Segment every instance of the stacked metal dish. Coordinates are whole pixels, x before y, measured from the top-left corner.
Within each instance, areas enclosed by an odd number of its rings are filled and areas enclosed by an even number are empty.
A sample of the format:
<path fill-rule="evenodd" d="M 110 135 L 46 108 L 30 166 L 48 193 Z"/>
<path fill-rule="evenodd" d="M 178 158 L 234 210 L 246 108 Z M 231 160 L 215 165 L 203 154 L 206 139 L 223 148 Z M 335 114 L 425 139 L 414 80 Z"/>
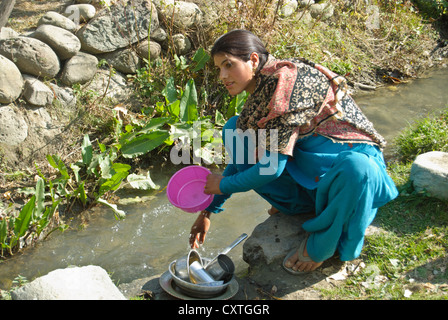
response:
<path fill-rule="evenodd" d="M 176 275 L 175 267 L 176 261 L 173 261 L 169 266 L 169 272 L 175 285 L 180 291 L 188 296 L 203 299 L 211 298 L 219 296 L 225 291 L 234 278 L 233 275 L 228 280 L 224 281 L 216 281 L 208 283 L 206 282 L 199 283 L 195 283 L 188 281 L 182 279 Z M 203 259 L 204 264 L 208 262 L 207 259 Z"/>
<path fill-rule="evenodd" d="M 174 296 L 181 298 L 186 298 L 190 297 L 204 299 L 215 298 L 219 297 L 224 298 L 229 298 L 237 292 L 238 288 L 238 284 L 234 277 L 235 266 L 233 262 L 226 254 L 239 243 L 247 237 L 247 234 L 243 234 L 230 245 L 223 250 L 216 256 L 212 259 L 202 258 L 196 250 L 190 250 L 187 256 L 182 257 L 170 263 L 168 271 L 162 275 L 159 281 L 163 289 Z M 178 293 L 183 294 L 180 297 Z"/>

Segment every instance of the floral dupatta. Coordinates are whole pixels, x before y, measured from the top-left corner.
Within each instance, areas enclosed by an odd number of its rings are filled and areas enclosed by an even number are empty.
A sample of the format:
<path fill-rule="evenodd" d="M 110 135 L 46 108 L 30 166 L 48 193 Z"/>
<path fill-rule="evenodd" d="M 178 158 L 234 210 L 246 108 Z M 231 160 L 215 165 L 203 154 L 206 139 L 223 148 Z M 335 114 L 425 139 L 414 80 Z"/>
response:
<path fill-rule="evenodd" d="M 303 59 L 280 60 L 269 59 L 259 74 L 255 90 L 248 98 L 237 122 L 237 128 L 243 130 L 252 129 L 257 132 L 263 128 L 264 139 L 258 139 L 263 144 L 258 146 L 271 151 L 291 155 L 295 144 L 297 140 L 313 133 L 317 133 L 339 142 L 365 143 L 377 145 L 381 147 L 385 146 L 384 138 L 376 132 L 372 124 L 365 116 L 347 92 L 346 80 L 326 68 Z M 271 129 L 275 129 L 276 136 L 271 135 Z"/>

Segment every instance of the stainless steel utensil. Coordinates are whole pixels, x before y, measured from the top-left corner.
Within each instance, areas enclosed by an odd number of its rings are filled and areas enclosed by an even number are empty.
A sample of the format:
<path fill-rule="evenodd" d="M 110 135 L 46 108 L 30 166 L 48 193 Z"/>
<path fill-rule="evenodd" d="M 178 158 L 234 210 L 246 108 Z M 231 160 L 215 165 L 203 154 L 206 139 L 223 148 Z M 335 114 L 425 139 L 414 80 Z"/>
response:
<path fill-rule="evenodd" d="M 218 285 L 222 285 L 224 281 L 215 281 L 215 280 L 203 267 L 198 261 L 194 261 L 193 263 L 189 265 L 188 273 L 189 273 L 191 283 L 198 284 L 206 285 L 209 286 Z"/>
<path fill-rule="evenodd" d="M 223 254 L 220 254 L 215 261 L 207 265 L 205 270 L 215 281 L 222 280 L 226 282 L 232 278 L 235 271 L 235 266 L 231 259 L 227 256 Z"/>
<path fill-rule="evenodd" d="M 231 281 L 218 285 L 194 284 L 188 281 L 185 281 L 176 276 L 175 271 L 175 260 L 169 266 L 168 270 L 174 282 L 176 287 L 180 289 L 185 294 L 192 297 L 204 299 L 213 298 L 218 296 L 224 292 L 230 284 L 236 281 L 232 279 Z M 204 257 L 204 261 L 208 261 L 208 259 Z"/>
<path fill-rule="evenodd" d="M 200 263 L 202 267 L 202 260 L 199 254 L 196 250 L 192 249 L 193 250 L 190 250 L 187 256 L 184 256 L 176 260 L 174 266 L 176 276 L 181 279 L 185 281 L 189 281 L 190 279 L 189 273 L 188 270 L 189 265 L 196 261 Z"/>
<path fill-rule="evenodd" d="M 245 239 L 246 239 L 248 235 L 244 233 L 241 235 L 233 242 L 228 246 L 221 251 L 220 251 L 218 255 L 206 263 L 204 264 L 204 268 L 207 269 L 207 266 L 214 262 L 218 257 L 221 254 L 226 254 L 241 242 Z"/>

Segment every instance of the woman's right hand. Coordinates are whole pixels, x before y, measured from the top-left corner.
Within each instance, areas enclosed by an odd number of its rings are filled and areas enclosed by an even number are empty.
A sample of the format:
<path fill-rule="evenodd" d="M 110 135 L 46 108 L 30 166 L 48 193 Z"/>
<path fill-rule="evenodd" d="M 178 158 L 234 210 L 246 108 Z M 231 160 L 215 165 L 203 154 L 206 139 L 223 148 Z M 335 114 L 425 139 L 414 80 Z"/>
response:
<path fill-rule="evenodd" d="M 189 241 L 190 247 L 194 249 L 199 247 L 199 245 L 203 243 L 205 241 L 205 237 L 209 229 L 210 225 L 210 212 L 203 210 L 199 215 L 191 228 Z"/>

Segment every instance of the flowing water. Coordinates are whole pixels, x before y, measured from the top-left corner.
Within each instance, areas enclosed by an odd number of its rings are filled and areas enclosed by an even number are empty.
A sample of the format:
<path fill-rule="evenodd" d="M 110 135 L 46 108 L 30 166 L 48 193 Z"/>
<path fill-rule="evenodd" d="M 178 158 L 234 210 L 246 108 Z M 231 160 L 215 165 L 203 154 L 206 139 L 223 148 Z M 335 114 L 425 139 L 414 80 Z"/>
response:
<path fill-rule="evenodd" d="M 150 195 L 127 192 L 124 198 L 134 198 L 138 195 L 142 201 L 119 205 L 127 214 L 126 219 L 119 221 L 115 220 L 112 212 L 103 206 L 94 209 L 86 226 L 80 229 L 74 227 L 62 233 L 54 232 L 47 240 L 0 264 L 0 289 L 9 289 L 13 279 L 19 275 L 31 279 L 46 274 L 52 270 L 69 266 L 99 265 L 109 272 L 114 281 L 124 283 L 140 278 L 147 277 L 165 272 L 170 262 L 188 253 L 189 231 L 197 215 L 184 212 L 174 207 L 168 202 L 165 192 L 161 190 Z M 391 87 L 382 88 L 372 92 L 359 95 L 355 98 L 362 110 L 375 125 L 376 129 L 389 141 L 413 120 L 448 106 L 448 91 L 446 85 L 448 78 L 448 69 L 439 69 L 431 72 L 429 76 L 409 83 Z M 255 226 L 264 221 L 268 217 L 267 210 L 270 206 L 253 192 L 232 195 L 225 205 L 226 210 L 220 214 L 211 216 L 212 226 L 205 243 L 198 251 L 204 257 L 212 257 L 243 233 L 250 235 Z M 236 265 L 238 272 L 243 272 L 247 266 L 242 259 L 242 243 L 229 253 Z M 165 186 L 173 171 L 151 172 L 151 176 L 156 183 Z"/>

